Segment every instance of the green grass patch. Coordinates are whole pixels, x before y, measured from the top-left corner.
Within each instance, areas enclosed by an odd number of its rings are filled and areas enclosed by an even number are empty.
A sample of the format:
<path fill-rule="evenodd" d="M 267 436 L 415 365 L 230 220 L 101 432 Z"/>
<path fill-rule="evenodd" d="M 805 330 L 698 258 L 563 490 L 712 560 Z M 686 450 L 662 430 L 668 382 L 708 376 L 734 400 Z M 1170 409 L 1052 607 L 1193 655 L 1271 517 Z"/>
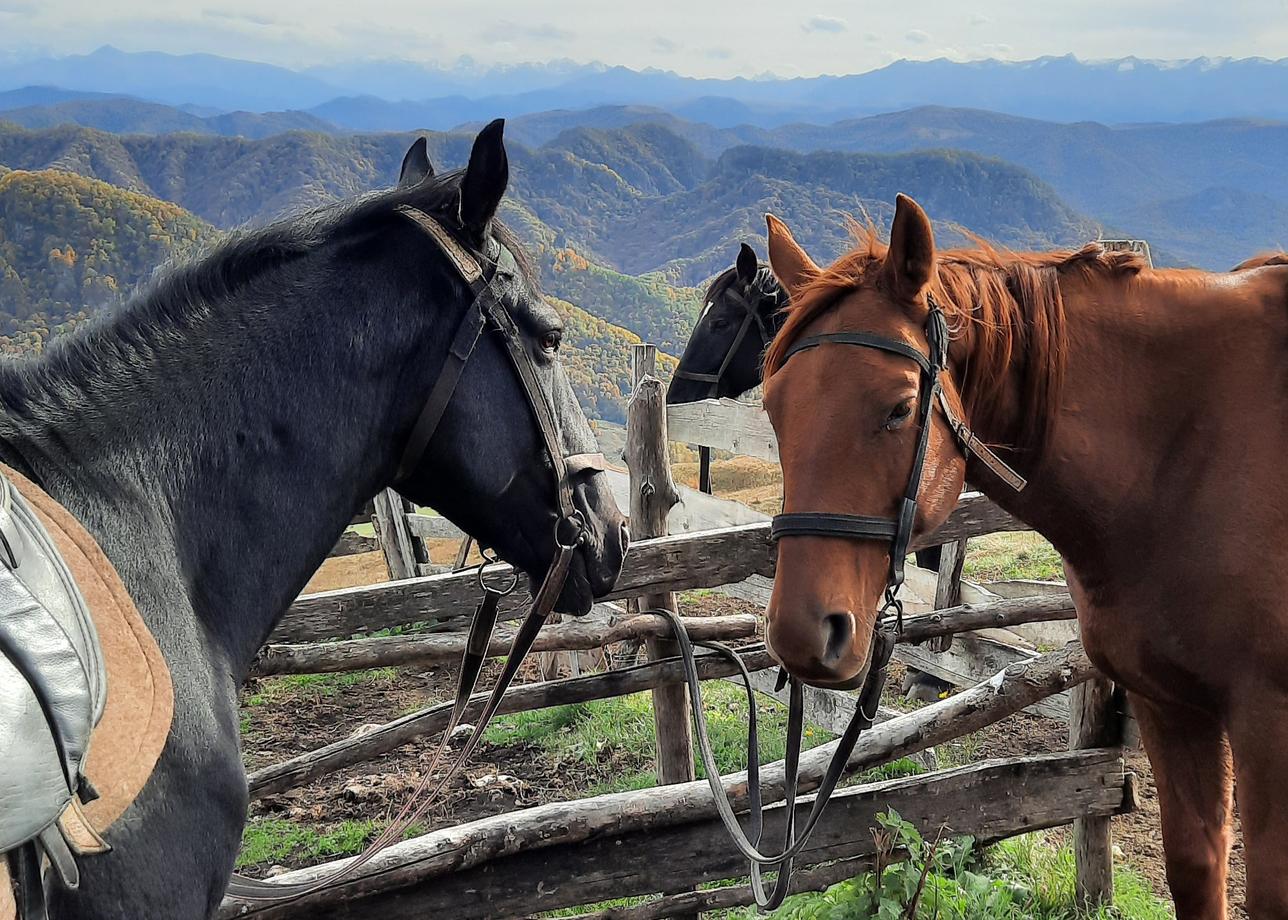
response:
<path fill-rule="evenodd" d="M 1001 533 L 971 539 L 963 571 L 964 578 L 983 583 L 1018 579 L 1049 580 L 1063 580 L 1063 569 L 1061 559 L 1049 542 L 1033 532 Z"/>
<path fill-rule="evenodd" d="M 243 702 L 246 707 L 257 707 L 273 703 L 296 701 L 317 701 L 353 687 L 389 684 L 397 679 L 397 668 L 388 667 L 356 672 L 289 675 L 267 679 L 260 682 L 257 692 L 246 697 Z"/>
<path fill-rule="evenodd" d="M 251 821 L 246 825 L 243 835 L 242 847 L 237 860 L 238 867 L 277 863 L 289 860 L 309 862 L 359 853 L 378 832 L 379 824 L 373 820 L 345 821 L 325 831 L 321 831 L 278 818 L 266 818 Z"/>
<path fill-rule="evenodd" d="M 772 916 L 781 920 L 849 920 L 853 918 L 936 920 L 1173 920 L 1171 906 L 1154 895 L 1146 882 L 1130 869 L 1123 868 L 1115 873 L 1115 906 L 1086 912 L 1076 907 L 1074 858 L 1071 848 L 1045 833 L 1030 834 L 1004 841 L 981 854 L 970 839 L 942 840 L 933 846 L 893 811 L 878 817 L 889 850 L 904 849 L 911 857 L 884 867 L 879 880 L 875 872 L 867 872 L 822 892 L 793 895 Z M 708 916 L 725 920 L 753 920 L 761 915 L 753 907 L 712 913 Z M 912 905 L 926 864 L 931 866 L 914 911 Z"/>
<path fill-rule="evenodd" d="M 587 795 L 646 788 L 655 786 L 654 765 L 655 732 L 650 694 L 641 694 L 500 717 L 488 728 L 485 737 L 491 745 L 535 744 L 557 762 L 578 766 L 591 782 Z M 704 708 L 716 763 L 723 774 L 745 769 L 748 719 L 745 696 L 737 687 L 722 683 L 704 685 Z M 775 703 L 758 708 L 761 761 L 781 760 L 785 753 L 786 709 Z M 834 735 L 812 727 L 806 729 L 805 749 L 830 741 Z M 699 762 L 696 775 L 706 776 Z"/>

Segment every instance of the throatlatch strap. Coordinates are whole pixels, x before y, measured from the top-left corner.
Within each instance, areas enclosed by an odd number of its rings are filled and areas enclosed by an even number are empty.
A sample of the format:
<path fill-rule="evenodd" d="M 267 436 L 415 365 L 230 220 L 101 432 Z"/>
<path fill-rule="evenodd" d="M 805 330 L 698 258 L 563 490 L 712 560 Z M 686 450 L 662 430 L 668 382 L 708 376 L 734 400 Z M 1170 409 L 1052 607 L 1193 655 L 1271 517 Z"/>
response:
<path fill-rule="evenodd" d="M 939 404 L 955 436 L 968 456 L 972 454 L 992 472 L 995 476 L 1017 492 L 1022 491 L 1027 485 L 1027 480 L 1004 461 L 984 442 L 975 433 L 954 411 L 942 388 L 938 394 Z"/>

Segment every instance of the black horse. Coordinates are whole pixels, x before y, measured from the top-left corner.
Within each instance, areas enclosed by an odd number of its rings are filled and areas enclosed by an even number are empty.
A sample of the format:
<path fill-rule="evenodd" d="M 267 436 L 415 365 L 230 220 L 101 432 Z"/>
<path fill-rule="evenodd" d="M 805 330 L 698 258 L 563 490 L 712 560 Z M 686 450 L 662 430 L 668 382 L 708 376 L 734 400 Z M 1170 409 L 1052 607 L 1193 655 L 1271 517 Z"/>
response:
<path fill-rule="evenodd" d="M 408 152 L 398 187 L 231 237 L 203 259 L 171 271 L 111 318 L 52 346 L 43 357 L 0 366 L 0 460 L 31 477 L 80 520 L 114 562 L 166 657 L 175 685 L 175 718 L 162 758 L 142 795 L 106 835 L 113 852 L 80 860 L 80 890 L 50 890 L 53 920 L 199 920 L 210 916 L 223 895 L 239 845 L 249 799 L 240 751 L 237 693 L 257 650 L 363 503 L 394 480 L 398 461 L 473 295 L 439 245 L 395 208 L 408 204 L 433 216 L 483 263 L 516 244 L 494 217 L 509 180 L 500 121 L 478 134 L 467 169 L 435 178 L 421 141 Z M 542 576 L 555 552 L 556 489 L 532 410 L 505 345 L 485 330 L 421 462 L 397 486 L 409 500 L 434 507 L 531 576 Z M 502 300 L 520 331 L 569 455 L 598 449 L 559 363 L 560 320 L 522 269 L 501 277 Z M 614 583 L 627 547 L 624 525 L 604 475 L 582 470 L 572 489 L 589 538 L 578 550 L 557 608 L 579 614 Z"/>
<path fill-rule="evenodd" d="M 709 285 L 703 300 L 705 304 L 674 374 L 667 395 L 667 404 L 684 404 L 712 397 L 736 397 L 761 383 L 763 352 L 781 325 L 788 296 L 766 264 L 759 261 L 750 246 L 743 242 L 734 266 L 719 274 Z"/>

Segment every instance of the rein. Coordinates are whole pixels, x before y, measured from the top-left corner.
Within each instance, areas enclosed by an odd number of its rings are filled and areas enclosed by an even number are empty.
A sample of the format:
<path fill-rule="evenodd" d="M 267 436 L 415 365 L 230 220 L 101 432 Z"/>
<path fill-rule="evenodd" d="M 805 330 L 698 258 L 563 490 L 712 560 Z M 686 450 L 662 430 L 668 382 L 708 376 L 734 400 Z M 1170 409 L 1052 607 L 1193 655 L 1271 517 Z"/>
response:
<path fill-rule="evenodd" d="M 485 552 L 478 579 L 485 593 L 474 615 L 460 671 L 452 714 L 424 776 L 389 827 L 359 855 L 340 868 L 317 879 L 296 885 L 272 884 L 233 874 L 226 894 L 246 901 L 269 902 L 293 900 L 348 878 L 396 840 L 429 810 L 481 741 L 484 732 L 563 589 L 575 551 L 587 539 L 586 520 L 573 501 L 572 477 L 578 473 L 605 470 L 603 454 L 563 454 L 554 414 L 518 328 L 502 300 L 496 282 L 503 269 L 517 269 L 512 255 L 503 245 L 493 262 L 483 266 L 436 218 L 406 204 L 396 209 L 434 240 L 472 290 L 474 297 L 454 335 L 445 363 L 412 430 L 400 462 L 395 484 L 402 482 L 414 471 L 430 444 L 485 327 L 498 334 L 517 373 L 553 469 L 560 512 L 555 528 L 556 553 L 513 640 L 504 666 L 465 744 L 443 777 L 434 784 L 433 777 L 473 693 L 484 662 L 498 615 L 500 600 L 517 586 L 517 575 L 501 590 L 485 584 L 482 571 L 491 560 Z"/>
<path fill-rule="evenodd" d="M 754 288 L 754 281 L 745 292 L 740 290 L 728 290 L 723 296 L 730 296 L 743 307 L 745 314 L 736 334 L 728 348 L 717 371 L 713 373 L 701 373 L 677 369 L 673 374 L 675 378 L 710 384 L 708 398 L 718 396 L 720 383 L 754 322 L 758 330 L 762 349 L 766 348 L 773 339 L 773 333 L 756 305 L 748 295 Z M 774 294 L 775 304 L 779 303 L 782 293 L 780 289 Z M 712 305 L 708 304 L 706 309 L 710 310 Z"/>
<path fill-rule="evenodd" d="M 896 518 L 814 511 L 781 513 L 772 518 L 771 540 L 798 536 L 818 536 L 891 542 L 891 561 L 881 609 L 873 632 L 868 670 L 852 717 L 827 767 L 804 825 L 796 829 L 795 809 L 804 724 L 804 684 L 782 671 L 778 688 L 786 682 L 790 688 L 785 766 L 785 827 L 780 850 L 767 854 L 759 849 L 764 823 L 754 692 L 745 666 L 734 650 L 715 642 L 691 642 L 677 614 L 665 609 L 649 611 L 667 617 L 677 637 L 690 697 L 696 739 L 718 814 L 737 849 L 749 862 L 752 888 L 757 904 L 768 911 L 779 907 L 789 891 L 794 858 L 804 850 L 846 768 L 860 735 L 874 723 L 892 652 L 902 630 L 903 608 L 897 594 L 904 581 L 904 561 L 913 535 L 934 407 L 938 404 L 963 452 L 976 455 L 995 475 L 1018 492 L 1027 482 L 986 446 L 953 410 L 942 388 L 941 375 L 947 370 L 949 335 L 944 312 L 928 292 L 929 315 L 926 327 L 929 355 L 904 342 L 865 332 L 825 333 L 801 339 L 788 349 L 784 361 L 797 353 L 830 344 L 872 348 L 914 361 L 920 369 L 919 414 L 920 431 L 909 480 Z M 703 716 L 701 688 L 694 652 L 695 644 L 736 662 L 748 697 L 749 717 L 747 787 L 750 815 L 750 834 L 744 832 L 722 786 Z M 778 874 L 771 891 L 766 892 L 762 871 L 777 868 Z"/>

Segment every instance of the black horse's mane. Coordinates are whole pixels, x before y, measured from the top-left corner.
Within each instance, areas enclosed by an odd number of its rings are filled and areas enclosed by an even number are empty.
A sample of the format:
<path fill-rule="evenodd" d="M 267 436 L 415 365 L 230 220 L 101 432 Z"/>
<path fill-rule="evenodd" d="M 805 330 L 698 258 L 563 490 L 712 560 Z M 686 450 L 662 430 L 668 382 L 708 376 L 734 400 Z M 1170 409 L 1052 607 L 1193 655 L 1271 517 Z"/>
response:
<path fill-rule="evenodd" d="M 190 257 L 163 265 L 123 305 L 101 313 L 71 333 L 51 341 L 39 358 L 8 358 L 2 364 L 11 384 L 19 380 L 29 384 L 52 377 L 64 384 L 84 383 L 103 373 L 105 360 L 115 356 L 137 366 L 158 339 L 171 339 L 186 329 L 192 329 L 245 286 L 266 273 L 312 254 L 327 245 L 375 228 L 400 205 L 413 205 L 453 226 L 458 205 L 462 169 L 428 178 L 418 185 L 381 190 L 279 218 L 261 227 L 233 230 Z M 498 220 L 492 222 L 492 235 L 511 252 L 528 282 L 537 290 L 535 271 L 513 231 Z"/>

